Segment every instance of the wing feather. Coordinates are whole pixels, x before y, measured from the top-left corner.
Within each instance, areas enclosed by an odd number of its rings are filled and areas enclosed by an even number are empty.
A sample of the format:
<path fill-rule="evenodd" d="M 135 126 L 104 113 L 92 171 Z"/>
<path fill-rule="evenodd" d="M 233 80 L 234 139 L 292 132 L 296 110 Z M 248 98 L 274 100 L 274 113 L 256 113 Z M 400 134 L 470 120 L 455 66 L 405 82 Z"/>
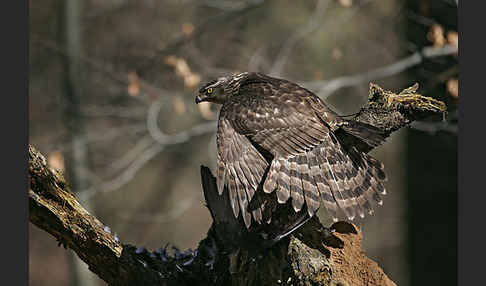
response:
<path fill-rule="evenodd" d="M 227 175 L 226 182 L 228 182 L 227 186 L 228 186 L 230 204 L 232 208 L 234 216 L 238 219 L 239 213 L 239 207 L 237 191 L 236 184 L 236 180 L 233 175 L 231 171 L 226 173 Z"/>
<path fill-rule="evenodd" d="M 236 187 L 235 188 L 237 196 L 237 198 L 239 202 L 240 211 L 242 215 L 242 217 L 247 228 L 248 228 L 251 222 L 251 216 L 248 212 L 247 207 L 248 209 L 248 201 L 244 185 L 242 181 L 240 180 L 240 176 L 238 172 L 233 168 L 229 169 L 231 170 L 232 176 L 235 182 Z"/>
<path fill-rule="evenodd" d="M 217 186 L 219 195 L 221 195 L 223 192 L 225 183 L 226 171 L 225 165 L 223 161 L 221 160 L 219 155 L 218 154 L 217 167 Z"/>
<path fill-rule="evenodd" d="M 251 143 L 247 137 L 236 132 L 230 122 L 221 115 L 218 124 L 217 142 L 218 148 L 217 177 L 218 191 L 221 195 L 225 184 L 228 188 L 230 203 L 235 217 L 238 217 L 241 212 L 246 227 L 249 228 L 251 224 L 251 216 L 260 223 L 262 219 L 262 210 L 260 206 L 251 212 L 251 215 L 247 210 L 249 202 L 253 197 L 268 165 L 265 159 Z"/>
<path fill-rule="evenodd" d="M 277 179 L 278 186 L 279 186 L 277 190 L 277 198 L 279 203 L 284 203 L 289 199 L 290 195 L 290 177 L 289 175 L 290 165 L 288 160 L 280 160 L 280 170 Z"/>
<path fill-rule="evenodd" d="M 356 185 L 352 179 L 357 173 L 357 169 L 356 171 L 352 161 L 349 156 L 345 154 L 343 150 L 338 144 L 334 146 L 339 148 L 335 151 L 337 163 L 339 165 L 340 169 L 344 176 L 343 183 L 345 189 L 344 191 L 348 197 L 349 204 L 351 204 L 354 212 L 352 213 L 356 214 L 357 213 L 360 217 L 364 217 L 364 212 L 357 200 L 357 196 L 355 190 Z"/>
<path fill-rule="evenodd" d="M 291 158 L 290 167 L 290 194 L 292 198 L 292 205 L 296 213 L 297 212 L 301 210 L 303 206 L 305 201 L 302 186 L 301 176 L 302 174 L 300 172 L 298 163 L 296 161 L 297 156 L 293 158 Z"/>
<path fill-rule="evenodd" d="M 269 173 L 263 187 L 264 192 L 267 193 L 271 193 L 277 188 L 278 184 L 277 185 L 278 176 L 280 169 L 280 160 L 272 160 L 272 164 L 270 168 Z"/>
<path fill-rule="evenodd" d="M 255 195 L 257 188 L 258 184 L 250 182 L 248 179 L 247 171 L 249 174 L 249 170 L 245 171 L 243 170 L 248 168 L 243 160 L 242 162 L 237 162 L 238 169 L 236 169 L 238 172 L 238 177 L 241 183 L 240 190 L 238 191 L 246 192 L 246 196 L 247 200 L 245 210 L 248 208 L 249 203 Z M 261 205 L 259 207 L 252 211 L 253 218 L 259 223 L 263 222 L 262 221 L 262 214 Z M 247 223 L 245 220 L 247 228 L 249 228 L 251 221 L 249 218 Z"/>
<path fill-rule="evenodd" d="M 305 200 L 307 206 L 307 210 L 310 217 L 312 217 L 320 206 L 320 198 L 318 189 L 314 179 L 312 175 L 308 160 L 308 152 L 306 154 L 299 156 L 298 166 L 301 177 Z"/>

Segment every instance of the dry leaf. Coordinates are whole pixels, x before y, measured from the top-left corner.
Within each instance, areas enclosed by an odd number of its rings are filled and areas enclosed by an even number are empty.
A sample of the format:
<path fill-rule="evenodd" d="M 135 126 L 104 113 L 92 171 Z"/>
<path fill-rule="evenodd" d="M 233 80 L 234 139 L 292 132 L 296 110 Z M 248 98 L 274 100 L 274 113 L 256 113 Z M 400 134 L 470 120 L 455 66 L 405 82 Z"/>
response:
<path fill-rule="evenodd" d="M 435 47 L 442 47 L 445 43 L 444 31 L 442 27 L 440 25 L 436 24 L 434 24 L 430 29 L 427 35 L 427 39 L 432 42 Z"/>
<path fill-rule="evenodd" d="M 128 79 L 129 85 L 128 83 L 127 91 L 130 96 L 136 96 L 138 95 L 140 91 L 140 87 L 138 75 L 134 72 L 130 72 L 128 75 Z"/>
<path fill-rule="evenodd" d="M 448 44 L 455 46 L 458 50 L 458 33 L 455 31 L 449 31 L 447 34 L 447 40 Z M 457 50 L 456 53 L 457 55 Z"/>
<path fill-rule="evenodd" d="M 171 66 L 175 66 L 177 61 L 177 57 L 173 55 L 168 55 L 170 56 L 165 57 L 165 62 L 166 64 Z"/>
<path fill-rule="evenodd" d="M 173 98 L 174 111 L 175 109 L 176 114 L 181 115 L 185 113 L 186 109 L 185 103 L 181 97 L 176 96 L 176 97 Z"/>
<path fill-rule="evenodd" d="M 64 157 L 62 152 L 58 150 L 55 150 L 48 154 L 48 159 L 47 159 L 49 167 L 55 169 L 62 171 L 64 171 L 65 166 L 64 163 Z"/>
<path fill-rule="evenodd" d="M 458 33 L 455 31 L 449 31 L 447 34 L 447 42 L 452 45 L 458 46 Z"/>
<path fill-rule="evenodd" d="M 450 95 L 455 98 L 458 98 L 458 79 L 452 78 L 448 80 L 446 86 L 447 84 L 447 90 Z"/>
<path fill-rule="evenodd" d="M 176 75 L 177 74 L 182 77 L 183 77 L 187 76 L 191 74 L 191 71 L 187 63 L 184 59 L 180 58 L 178 58 L 178 59 L 175 66 Z"/>
<path fill-rule="evenodd" d="M 198 86 L 201 81 L 201 77 L 197 74 L 193 73 L 185 77 L 184 78 L 184 83 L 185 87 L 189 88 L 190 89 L 195 87 Z"/>
<path fill-rule="evenodd" d="M 185 60 L 186 59 L 175 57 L 177 56 L 172 55 L 165 57 L 165 62 L 169 65 L 173 67 L 174 67 L 175 73 L 184 80 L 184 87 L 191 89 L 198 85 L 200 83 L 201 79 L 199 75 L 195 73 L 192 72 L 189 66 Z"/>
<path fill-rule="evenodd" d="M 353 1 L 351 0 L 338 0 L 338 2 L 342 5 L 340 6 L 347 7 L 351 7 L 353 3 Z"/>
<path fill-rule="evenodd" d="M 188 37 L 193 34 L 194 29 L 194 25 L 191 23 L 183 23 L 182 26 L 182 32 L 184 36 Z"/>
<path fill-rule="evenodd" d="M 340 60 L 343 56 L 343 54 L 341 50 L 337 48 L 334 48 L 332 51 L 332 58 L 335 60 Z"/>

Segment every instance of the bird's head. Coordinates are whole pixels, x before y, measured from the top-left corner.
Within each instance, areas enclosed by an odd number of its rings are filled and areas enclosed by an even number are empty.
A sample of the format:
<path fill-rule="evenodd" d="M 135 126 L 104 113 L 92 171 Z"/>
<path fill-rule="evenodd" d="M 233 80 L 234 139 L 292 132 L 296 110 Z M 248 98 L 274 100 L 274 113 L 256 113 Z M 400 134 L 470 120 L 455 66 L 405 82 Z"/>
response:
<path fill-rule="evenodd" d="M 239 86 L 239 81 L 247 75 L 247 73 L 242 73 L 223 77 L 221 77 L 216 80 L 211 81 L 203 85 L 199 90 L 196 96 L 195 100 L 196 104 L 200 103 L 205 101 L 219 104 L 223 104 L 230 96 L 232 96 Z"/>
<path fill-rule="evenodd" d="M 200 88 L 198 93 L 195 99 L 196 104 L 200 103 L 205 101 L 210 102 L 222 104 L 226 101 L 225 88 L 228 81 L 226 77 L 222 77 L 215 80 L 211 81 L 207 83 Z"/>

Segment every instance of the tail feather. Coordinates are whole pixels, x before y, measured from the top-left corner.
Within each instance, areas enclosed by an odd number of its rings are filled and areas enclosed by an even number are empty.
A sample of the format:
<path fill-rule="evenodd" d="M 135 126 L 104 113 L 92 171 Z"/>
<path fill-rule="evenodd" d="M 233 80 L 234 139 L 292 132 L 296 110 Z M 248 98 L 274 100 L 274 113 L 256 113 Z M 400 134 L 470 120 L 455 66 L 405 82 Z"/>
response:
<path fill-rule="evenodd" d="M 382 163 L 371 156 L 367 154 L 363 154 L 364 158 L 365 158 L 370 170 L 371 174 L 383 182 L 388 180 L 384 171 L 384 167 L 383 163 Z"/>
<path fill-rule="evenodd" d="M 360 187 L 359 186 L 354 178 L 358 175 L 358 170 L 357 172 L 356 168 L 350 159 L 349 156 L 345 155 L 345 168 L 346 182 L 349 188 L 349 191 L 353 197 L 354 203 L 355 208 L 358 215 L 362 218 L 364 217 L 366 211 L 364 206 L 363 205 L 364 198 L 360 198 L 359 194 L 356 189 Z"/>
<path fill-rule="evenodd" d="M 301 175 L 303 189 L 304 191 L 304 195 L 308 213 L 311 218 L 320 206 L 320 201 L 319 192 L 316 184 L 314 179 L 313 179 L 311 170 L 308 159 L 308 153 L 303 155 L 299 156 L 298 160 L 299 162 L 299 171 Z"/>
<path fill-rule="evenodd" d="M 375 206 L 383 204 L 382 196 L 386 194 L 384 184 L 386 177 L 383 164 L 379 161 L 355 147 L 347 148 L 340 142 L 341 138 L 330 133 L 325 141 L 311 150 L 287 158 L 277 157 L 273 159 L 268 171 L 262 190 L 266 196 L 272 195 L 276 203 L 284 204 L 291 198 L 291 206 L 295 212 L 299 212 L 305 208 L 310 218 L 313 216 L 322 203 L 334 221 L 338 219 L 338 209 L 342 210 L 347 218 L 352 220 L 357 216 L 363 217 L 367 214 L 372 214 Z M 350 134 L 370 144 L 378 144 L 384 140 L 375 127 L 359 123 L 353 123 L 345 127 Z M 238 185 L 229 187 L 236 203 L 236 208 L 246 209 L 252 199 L 256 195 L 253 191 L 241 192 Z M 228 172 L 244 185 L 254 185 L 255 171 L 241 166 L 241 174 L 229 170 Z M 266 214 L 267 210 L 263 203 L 260 208 L 250 208 L 249 211 L 257 221 L 270 221 L 271 217 Z M 311 139 L 294 137 L 291 144 L 298 144 Z M 250 215 L 241 210 L 245 224 Z"/>
<path fill-rule="evenodd" d="M 325 184 L 319 184 L 318 186 L 322 201 L 332 216 L 335 217 L 336 213 L 336 205 L 342 210 L 348 219 L 352 220 L 357 215 L 364 217 L 365 213 L 372 214 L 374 206 L 384 204 L 381 196 L 386 194 L 383 183 L 386 179 L 383 164 L 366 153 L 360 152 L 353 148 L 345 151 L 341 145 L 330 137 L 330 140 L 314 149 L 318 151 L 316 159 L 320 163 L 320 167 L 324 180 Z M 319 181 L 319 177 L 316 177 L 313 172 L 314 179 Z"/>
<path fill-rule="evenodd" d="M 364 213 L 363 209 L 359 203 L 357 194 L 355 192 L 355 187 L 357 186 L 353 178 L 357 176 L 358 173 L 355 167 L 353 162 L 348 155 L 344 153 L 342 149 L 336 152 L 336 157 L 338 158 L 341 169 L 344 175 L 343 183 L 345 187 L 345 191 L 349 196 L 348 200 L 349 200 L 356 214 L 357 214 L 361 217 L 364 217 Z M 354 218 L 350 218 L 351 220 Z"/>
<path fill-rule="evenodd" d="M 344 174 L 340 172 L 335 156 L 329 152 L 332 150 L 329 148 L 321 148 L 321 153 L 322 159 L 324 163 L 323 168 L 326 179 L 328 182 L 332 192 L 332 194 L 337 204 L 345 214 L 347 218 L 354 218 L 355 214 L 354 210 L 351 203 L 348 199 L 349 197 L 345 191 L 344 180 Z"/>
<path fill-rule="evenodd" d="M 360 206 L 363 212 L 365 212 L 371 215 L 373 212 L 373 207 L 364 195 L 364 191 L 362 187 L 359 185 L 358 184 L 356 188 L 355 186 L 354 193 L 356 194 L 358 203 Z M 364 217 L 364 213 L 359 215 L 362 217 Z"/>
<path fill-rule="evenodd" d="M 364 159 L 366 168 L 360 169 L 361 173 L 360 175 L 363 179 L 360 186 L 364 191 L 363 194 L 371 205 L 382 205 L 383 201 L 380 195 L 385 195 L 386 193 L 383 183 L 386 179 L 385 174 L 383 170 L 383 164 L 375 159 L 369 155 L 363 154 Z"/>
<path fill-rule="evenodd" d="M 327 210 L 329 214 L 333 219 L 337 221 L 337 212 L 338 208 L 336 204 L 329 185 L 325 178 L 320 166 L 323 165 L 322 159 L 319 155 L 319 148 L 315 148 L 310 152 L 307 153 L 308 158 L 308 162 L 311 170 L 311 175 L 317 187 L 320 199 Z"/>

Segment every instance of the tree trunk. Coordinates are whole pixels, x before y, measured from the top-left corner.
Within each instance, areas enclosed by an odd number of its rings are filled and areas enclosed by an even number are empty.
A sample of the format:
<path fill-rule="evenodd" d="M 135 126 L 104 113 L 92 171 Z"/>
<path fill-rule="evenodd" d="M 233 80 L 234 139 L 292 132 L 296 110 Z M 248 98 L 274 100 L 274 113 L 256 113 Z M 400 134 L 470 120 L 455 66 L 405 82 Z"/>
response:
<path fill-rule="evenodd" d="M 88 154 L 83 121 L 80 110 L 83 87 L 81 65 L 81 44 L 82 40 L 81 33 L 81 19 L 82 1 L 76 0 L 71 0 L 67 1 L 62 1 L 63 10 L 61 10 L 63 21 L 59 22 L 63 37 L 62 41 L 66 48 L 67 54 L 63 57 L 64 67 L 64 97 L 65 107 L 63 115 L 69 136 L 71 137 L 72 146 L 68 150 L 66 155 L 67 161 L 67 173 L 70 180 L 72 189 L 75 193 L 88 187 L 88 178 L 87 174 L 88 166 Z M 96 285 L 97 278 L 88 270 L 86 266 L 75 254 L 69 256 L 71 275 L 71 286 L 89 286 Z M 85 208 L 91 209 L 87 201 L 84 204 Z"/>

